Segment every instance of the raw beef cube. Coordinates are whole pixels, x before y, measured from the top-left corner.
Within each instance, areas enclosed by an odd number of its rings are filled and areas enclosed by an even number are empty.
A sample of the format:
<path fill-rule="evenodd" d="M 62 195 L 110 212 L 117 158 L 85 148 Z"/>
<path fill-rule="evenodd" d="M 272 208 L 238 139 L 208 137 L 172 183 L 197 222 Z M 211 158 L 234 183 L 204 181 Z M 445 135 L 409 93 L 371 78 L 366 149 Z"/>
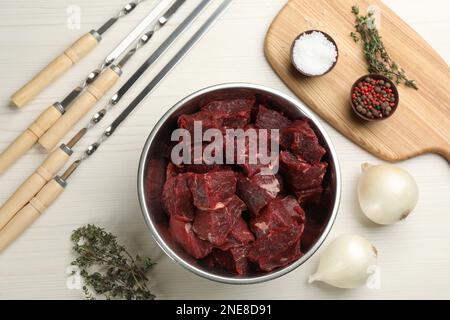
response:
<path fill-rule="evenodd" d="M 201 109 L 203 110 L 212 113 L 223 122 L 223 126 L 233 128 L 243 128 L 250 122 L 251 118 L 252 109 L 256 102 L 255 98 L 250 99 L 238 99 L 226 100 L 214 101 L 208 104 Z"/>
<path fill-rule="evenodd" d="M 250 224 L 252 231 L 256 234 L 257 238 L 268 236 L 274 229 L 287 227 L 286 228 L 299 226 L 302 232 L 303 230 L 303 225 L 305 221 L 305 212 L 298 203 L 291 195 L 284 198 L 279 198 L 272 200 L 259 216 L 255 217 L 250 220 Z"/>
<path fill-rule="evenodd" d="M 183 221 L 174 217 L 170 219 L 169 226 L 169 230 L 172 236 L 177 243 L 188 253 L 192 256 L 197 259 L 203 258 L 211 253 L 213 247 L 209 242 L 199 239 L 195 234 L 192 229 L 192 223 Z"/>
<path fill-rule="evenodd" d="M 232 248 L 226 251 L 223 251 L 218 249 L 214 249 L 212 253 L 213 260 L 214 265 L 228 271 L 235 273 L 239 275 L 244 275 L 248 272 L 249 264 L 247 258 L 247 254 L 249 250 L 249 246 L 242 246 L 240 247 Z"/>
<path fill-rule="evenodd" d="M 242 167 L 247 176 L 252 176 L 260 172 L 264 169 L 264 173 L 266 173 L 276 171 L 278 162 L 278 151 L 275 155 L 275 158 L 272 158 L 271 151 L 273 137 L 272 137 L 269 131 L 266 136 L 266 142 L 267 150 L 263 150 L 261 142 L 264 136 L 261 134 L 260 129 L 256 129 L 248 126 L 245 128 L 256 130 L 256 134 L 247 136 L 244 142 L 245 148 L 241 150 L 237 148 L 238 144 L 238 139 L 235 139 L 235 163 Z M 254 144 L 252 149 L 249 144 Z M 263 162 L 263 155 L 266 160 Z M 271 162 L 267 163 L 267 158 Z M 239 140 L 240 144 L 243 143 Z"/>
<path fill-rule="evenodd" d="M 188 184 L 193 196 L 194 205 L 199 209 L 204 210 L 216 210 L 224 207 L 224 201 L 235 194 L 237 181 L 235 173 L 232 171 L 215 171 L 203 174 L 193 174 L 188 181 Z"/>
<path fill-rule="evenodd" d="M 250 109 L 255 105 L 256 101 L 255 97 L 240 99 L 219 100 L 213 101 L 207 104 L 200 109 L 206 111 L 227 114 L 239 113 L 240 111 Z"/>
<path fill-rule="evenodd" d="M 291 120 L 284 116 L 280 113 L 274 110 L 269 109 L 262 105 L 260 105 L 258 111 L 256 118 L 256 127 L 263 129 L 282 129 L 289 126 L 291 124 Z"/>
<path fill-rule="evenodd" d="M 258 142 L 256 134 L 254 135 L 247 131 L 248 126 L 243 129 L 244 133 L 244 136 L 239 135 L 226 129 L 223 130 L 224 156 L 225 161 L 230 159 L 226 158 L 231 156 L 234 164 L 238 164 L 238 158 L 244 160 L 245 162 L 248 152 L 250 140 L 253 144 Z"/>
<path fill-rule="evenodd" d="M 238 177 L 237 192 L 238 196 L 245 202 L 250 212 L 254 216 L 258 216 L 260 212 L 271 200 L 276 198 L 281 189 L 281 185 L 280 182 L 275 175 L 265 175 L 257 174 L 250 178 L 249 178 L 242 175 Z"/>
<path fill-rule="evenodd" d="M 169 162 L 166 169 L 166 180 L 171 179 L 169 178 L 175 177 L 182 172 L 182 169 L 174 165 L 173 163 Z"/>
<path fill-rule="evenodd" d="M 191 174 L 180 174 L 180 175 L 167 179 L 163 187 L 162 200 L 162 204 L 165 211 L 170 217 L 175 217 L 183 221 L 192 221 L 194 217 L 195 211 L 193 204 L 193 199 L 192 194 L 188 186 L 188 180 L 191 176 Z"/>
<path fill-rule="evenodd" d="M 320 187 L 327 168 L 327 163 L 323 162 L 321 163 L 311 164 L 305 161 L 301 158 L 283 150 L 280 154 L 280 165 L 282 174 L 285 179 L 295 191 L 301 191 Z"/>
<path fill-rule="evenodd" d="M 306 119 L 293 122 L 289 127 L 282 129 L 280 134 L 281 138 L 280 141 L 281 146 L 291 151 L 295 155 L 299 156 L 308 162 L 313 163 L 321 162 L 320 161 L 326 152 L 324 148 L 321 146 L 315 133 Z"/>
<path fill-rule="evenodd" d="M 292 196 L 288 196 L 286 197 L 280 200 L 280 198 L 273 201 L 273 205 L 277 206 L 279 207 L 274 210 L 284 211 L 287 215 L 288 214 L 300 225 L 304 224 L 305 222 L 306 216 L 305 212 L 296 199 Z"/>
<path fill-rule="evenodd" d="M 243 128 L 249 123 L 251 115 L 251 109 L 248 110 L 244 111 L 243 111 L 237 114 L 230 115 L 223 119 L 223 126 L 229 128 Z"/>
<path fill-rule="evenodd" d="M 254 234 L 250 231 L 246 222 L 242 217 L 238 217 L 238 218 L 231 231 L 228 236 L 227 241 L 219 248 L 225 252 L 231 248 L 240 247 L 252 243 L 255 239 Z"/>
<path fill-rule="evenodd" d="M 247 257 L 250 261 L 255 263 L 264 271 L 270 271 L 277 267 L 284 266 L 299 258 L 298 251 L 292 248 L 299 243 L 302 232 L 302 227 L 295 225 L 290 227 L 282 227 L 273 229 L 270 233 L 264 236 L 257 237 L 256 241 L 250 250 Z"/>
<path fill-rule="evenodd" d="M 266 173 L 275 172 L 275 166 L 270 165 L 265 165 L 259 164 L 255 165 L 251 164 L 243 164 L 242 167 L 245 173 L 250 177 L 257 174 L 262 173 Z"/>
<path fill-rule="evenodd" d="M 178 119 L 178 126 L 191 132 L 191 135 L 194 131 L 194 122 L 196 121 L 201 122 L 203 132 L 209 129 L 213 128 L 220 129 L 223 125 L 221 120 L 212 113 L 205 111 L 201 111 L 196 113 L 188 115 L 181 115 Z"/>
<path fill-rule="evenodd" d="M 232 238 L 236 241 L 243 245 L 249 244 L 255 240 L 255 238 L 253 234 L 249 229 L 246 221 L 241 217 L 239 217 L 230 234 L 231 239 Z"/>
<path fill-rule="evenodd" d="M 258 262 L 259 262 L 259 269 L 266 271 L 271 271 L 276 268 L 285 266 L 299 259 L 303 255 L 300 248 L 300 240 L 299 240 L 285 250 L 273 256 L 261 257 Z"/>
<path fill-rule="evenodd" d="M 300 240 L 302 233 L 301 227 L 295 225 L 290 227 L 285 226 L 283 227 L 275 228 L 269 233 L 265 236 L 258 237 L 249 252 L 248 257 L 251 261 L 256 262 L 263 257 L 269 257 L 277 255 L 279 253 L 284 251 L 289 248 Z"/>
<path fill-rule="evenodd" d="M 299 203 L 302 204 L 318 203 L 319 202 L 324 189 L 323 189 L 322 185 L 318 187 L 314 188 L 295 192 L 295 194 Z"/>
<path fill-rule="evenodd" d="M 242 212 L 246 207 L 244 203 L 236 196 L 234 196 L 224 202 L 224 207 L 216 210 L 207 211 L 199 210 L 197 211 L 193 225 L 193 229 L 194 231 L 200 239 L 208 241 L 215 246 L 221 246 L 227 241 L 228 235 L 231 231 L 237 220 L 240 216 Z"/>
<path fill-rule="evenodd" d="M 279 183 L 280 189 L 279 194 L 284 193 L 285 193 L 286 190 L 285 189 L 284 183 L 281 174 L 277 174 L 275 175 Z"/>
<path fill-rule="evenodd" d="M 185 164 L 187 165 L 183 165 L 183 167 L 186 172 L 190 172 L 195 173 L 202 174 L 215 171 L 222 170 L 223 170 L 223 166 L 222 165 L 214 164 L 210 165 L 206 164 Z"/>

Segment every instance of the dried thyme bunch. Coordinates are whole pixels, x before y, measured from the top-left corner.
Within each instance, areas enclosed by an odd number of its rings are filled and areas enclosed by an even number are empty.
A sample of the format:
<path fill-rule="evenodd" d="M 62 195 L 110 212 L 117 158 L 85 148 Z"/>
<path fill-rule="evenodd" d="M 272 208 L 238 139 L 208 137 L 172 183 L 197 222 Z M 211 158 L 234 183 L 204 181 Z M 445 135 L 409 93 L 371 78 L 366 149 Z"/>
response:
<path fill-rule="evenodd" d="M 84 279 L 83 291 L 87 299 L 95 299 L 95 295 L 102 295 L 109 299 L 146 300 L 155 298 L 147 286 L 148 279 L 147 274 L 154 264 L 150 258 L 142 258 L 137 255 L 134 257 L 127 251 L 125 247 L 119 244 L 115 236 L 101 228 L 94 225 L 87 225 L 74 230 L 71 237 L 73 244 L 73 250 L 78 256 L 70 265 L 77 266 L 80 270 L 80 276 Z"/>
<path fill-rule="evenodd" d="M 362 40 L 364 45 L 364 54 L 369 65 L 368 69 L 370 73 L 380 74 L 385 76 L 399 84 L 402 82 L 407 86 L 417 90 L 418 87 L 415 81 L 408 78 L 404 70 L 398 66 L 398 64 L 393 61 L 387 52 L 377 28 L 372 27 L 374 21 L 373 12 L 369 12 L 367 16 L 360 15 L 359 7 L 355 5 L 352 8 L 352 13 L 356 16 L 355 25 L 356 33 L 351 31 L 351 35 L 355 42 Z"/>

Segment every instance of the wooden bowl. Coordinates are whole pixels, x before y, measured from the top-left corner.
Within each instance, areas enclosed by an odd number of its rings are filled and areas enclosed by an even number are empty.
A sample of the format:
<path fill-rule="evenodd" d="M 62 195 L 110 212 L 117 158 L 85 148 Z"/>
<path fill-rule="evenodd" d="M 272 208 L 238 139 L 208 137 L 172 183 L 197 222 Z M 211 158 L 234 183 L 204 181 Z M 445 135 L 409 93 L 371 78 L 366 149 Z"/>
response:
<path fill-rule="evenodd" d="M 394 114 L 398 107 L 399 103 L 399 94 L 396 86 L 394 82 L 388 78 L 382 75 L 378 74 L 368 74 L 361 77 L 352 85 L 350 93 L 350 102 L 352 109 L 357 116 L 362 119 L 366 121 L 381 121 L 389 118 Z M 391 83 L 391 88 L 393 92 L 396 99 L 395 104 L 392 108 L 392 110 L 389 116 L 384 116 L 381 118 L 369 118 L 357 111 L 356 106 L 353 102 L 352 97 L 352 95 L 356 86 L 357 86 L 359 82 L 363 81 L 367 76 L 376 80 L 383 80 L 387 83 Z"/>
<path fill-rule="evenodd" d="M 291 46 L 290 55 L 292 65 L 293 65 L 298 72 L 305 76 L 311 77 L 315 77 L 322 76 L 330 72 L 336 65 L 338 61 L 339 55 L 339 50 L 337 45 L 334 39 L 328 34 L 322 31 L 313 29 L 314 30 L 308 30 L 303 32 L 296 37 Z M 323 34 L 330 42 L 332 42 L 336 49 L 337 53 L 336 60 L 333 64 L 325 73 L 318 75 L 312 75 L 305 72 L 300 69 L 295 62 L 294 55 L 294 47 L 297 40 L 302 36 L 306 34 L 310 34 L 314 32 L 319 32 Z"/>
<path fill-rule="evenodd" d="M 212 86 L 193 93 L 180 101 L 168 111 L 152 129 L 143 149 L 139 165 L 138 182 L 138 190 L 140 205 L 146 222 L 156 242 L 169 257 L 190 271 L 207 279 L 224 283 L 235 284 L 255 284 L 275 279 L 292 271 L 304 263 L 314 254 L 324 241 L 330 231 L 337 216 L 341 194 L 341 177 L 338 158 L 332 142 L 319 120 L 310 110 L 297 100 L 275 90 L 258 85 L 239 83 L 229 83 Z M 170 142 L 173 131 L 178 128 L 178 119 L 180 115 L 198 112 L 200 108 L 210 101 L 239 98 L 253 96 L 259 101 L 269 104 L 275 110 L 282 112 L 290 118 L 295 119 L 302 119 L 307 118 L 315 132 L 321 144 L 327 151 L 325 160 L 328 164 L 327 172 L 324 178 L 324 185 L 327 195 L 322 198 L 317 209 L 322 217 L 316 228 L 310 230 L 308 243 L 302 243 L 307 246 L 302 248 L 304 255 L 294 262 L 286 266 L 278 268 L 266 273 L 253 271 L 247 275 L 243 276 L 210 267 L 193 258 L 174 242 L 173 238 L 168 229 L 169 225 L 167 215 L 163 210 L 160 202 L 163 187 L 166 180 L 166 170 L 169 146 L 166 142 Z"/>

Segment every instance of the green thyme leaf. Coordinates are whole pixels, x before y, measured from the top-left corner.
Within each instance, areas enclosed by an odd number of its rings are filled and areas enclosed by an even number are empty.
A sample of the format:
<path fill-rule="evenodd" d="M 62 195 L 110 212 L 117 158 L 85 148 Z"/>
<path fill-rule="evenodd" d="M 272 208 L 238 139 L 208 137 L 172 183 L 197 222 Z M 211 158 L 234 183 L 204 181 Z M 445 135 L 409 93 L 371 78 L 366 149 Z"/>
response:
<path fill-rule="evenodd" d="M 151 267 L 155 265 L 149 257 L 143 258 L 138 255 L 134 257 L 129 253 L 125 247 L 119 244 L 116 237 L 110 233 L 99 227 L 94 225 L 87 225 L 74 230 L 71 237 L 76 258 L 71 264 L 79 268 L 80 275 L 84 281 L 84 285 L 82 289 L 86 299 L 93 300 L 97 295 L 101 295 L 108 299 L 147 300 L 151 300 L 155 298 L 147 286 L 148 280 L 147 274 L 150 272 Z"/>
<path fill-rule="evenodd" d="M 352 12 L 355 16 L 355 27 L 356 33 L 351 31 L 350 35 L 355 42 L 362 41 L 364 53 L 368 64 L 368 71 L 372 73 L 384 75 L 398 84 L 403 83 L 408 87 L 418 90 L 417 83 L 413 80 L 408 78 L 405 71 L 399 67 L 397 63 L 393 61 L 387 51 L 377 28 L 369 27 L 373 25 L 373 12 L 369 12 L 367 16 L 360 15 L 359 7 L 355 5 L 356 6 L 352 6 Z"/>

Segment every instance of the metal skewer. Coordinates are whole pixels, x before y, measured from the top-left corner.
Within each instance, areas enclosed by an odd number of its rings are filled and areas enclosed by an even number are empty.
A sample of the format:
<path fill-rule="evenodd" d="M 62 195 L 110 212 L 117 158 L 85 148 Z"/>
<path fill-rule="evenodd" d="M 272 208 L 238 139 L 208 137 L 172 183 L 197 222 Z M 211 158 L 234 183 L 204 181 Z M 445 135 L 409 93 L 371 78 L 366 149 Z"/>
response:
<path fill-rule="evenodd" d="M 97 111 L 89 121 L 86 126 L 79 131 L 72 139 L 71 141 L 80 140 L 87 132 L 91 128 L 101 121 L 109 110 L 120 102 L 123 97 L 139 79 L 170 47 L 192 23 L 195 19 L 206 7 L 212 0 L 203 0 L 180 24 L 169 36 L 156 50 L 138 69 L 127 81 L 110 99 L 106 106 Z M 169 17 L 165 15 L 160 18 L 160 24 L 165 24 Z M 126 55 L 123 59 L 127 59 Z"/>
<path fill-rule="evenodd" d="M 51 128 L 40 137 L 38 143 L 48 151 L 52 150 L 58 143 L 70 130 L 95 104 L 99 99 L 91 104 L 87 105 L 83 108 L 78 107 L 78 108 L 71 107 L 68 112 L 55 122 Z M 133 49 L 129 50 L 119 63 L 115 65 L 112 65 L 108 68 L 115 68 L 120 70 L 136 52 L 140 48 L 151 39 L 155 32 L 165 25 L 167 21 L 186 0 L 176 0 L 175 2 L 158 21 L 152 28 L 151 30 L 145 34 Z M 103 78 L 103 73 L 99 75 Z M 109 72 L 109 69 L 105 70 Z M 93 84 L 95 85 L 97 81 Z"/>
<path fill-rule="evenodd" d="M 96 47 L 96 46 L 102 39 L 103 34 L 111 28 L 118 20 L 132 12 L 143 0 L 135 0 L 126 5 L 113 17 L 103 24 L 100 28 L 91 30 L 80 38 L 47 66 L 41 71 L 30 81 L 15 93 L 11 96 L 11 100 L 18 108 L 22 107 L 26 104 L 66 71 Z"/>
<path fill-rule="evenodd" d="M 146 97 L 167 75 L 202 37 L 213 23 L 231 2 L 231 0 L 224 0 L 221 4 L 200 28 L 191 38 L 133 101 L 105 131 L 98 140 L 89 147 L 61 176 L 57 176 L 48 182 L 30 202 L 21 210 L 11 220 L 0 232 L 0 252 L 4 249 L 18 237 L 22 233 L 60 196 L 67 186 L 67 181 L 85 159 L 93 155 L 101 144 L 114 133 L 117 128 Z"/>
<path fill-rule="evenodd" d="M 107 128 L 100 136 L 98 140 L 89 146 L 85 151 L 60 177 L 65 182 L 79 166 L 82 162 L 94 154 L 100 146 L 103 143 L 110 137 L 111 137 L 116 130 L 120 125 L 148 95 L 167 75 L 182 59 L 189 51 L 200 39 L 204 35 L 211 25 L 218 17 L 221 13 L 231 2 L 231 0 L 225 0 L 221 5 L 192 37 L 168 63 L 138 95 Z"/>
<path fill-rule="evenodd" d="M 113 51 L 103 62 L 99 68 L 90 73 L 82 85 L 74 90 L 65 98 L 60 102 L 56 102 L 45 110 L 39 117 L 0 154 L 0 175 L 4 172 L 36 143 L 41 138 L 40 143 L 49 151 L 53 149 L 60 140 L 70 129 L 77 122 L 101 99 L 118 80 L 122 72 L 121 68 L 128 60 L 122 62 L 117 65 L 111 64 L 133 43 L 150 25 L 152 28 L 151 36 L 144 35 L 147 39 L 141 38 L 138 42 L 138 46 L 131 50 L 132 54 L 128 58 L 133 55 L 136 50 L 149 41 L 154 32 L 165 24 L 158 23 L 158 27 L 154 27 L 153 24 L 157 23 L 159 18 L 166 11 L 167 17 L 170 17 L 179 7 L 185 1 L 177 0 L 167 11 L 167 8 L 173 0 L 161 0 L 159 3 L 117 47 Z M 51 134 L 43 136 L 49 129 L 56 125 Z"/>
<path fill-rule="evenodd" d="M 101 74 L 106 68 L 114 63 L 136 39 L 138 39 L 142 34 L 147 29 L 149 25 L 153 24 L 155 20 L 155 16 L 157 16 L 158 7 L 156 7 L 153 12 L 146 16 L 136 28 L 128 34 L 128 36 L 122 40 L 119 44 L 105 59 L 100 66 L 89 74 L 83 84 L 72 91 L 64 100 L 64 106 L 69 106 L 77 96 L 81 92 Z M 176 1 L 166 12 L 163 16 L 171 17 L 185 1 Z M 151 32 L 149 32 L 149 38 L 151 38 L 158 29 L 165 25 L 167 19 L 165 20 L 161 17 L 156 24 Z M 170 1 L 167 2 L 161 1 L 160 6 L 166 7 Z M 125 57 L 125 59 L 128 55 L 132 56 L 136 51 L 129 51 Z M 117 66 L 121 67 L 120 62 Z M 125 63 L 127 59 L 122 61 Z"/>

